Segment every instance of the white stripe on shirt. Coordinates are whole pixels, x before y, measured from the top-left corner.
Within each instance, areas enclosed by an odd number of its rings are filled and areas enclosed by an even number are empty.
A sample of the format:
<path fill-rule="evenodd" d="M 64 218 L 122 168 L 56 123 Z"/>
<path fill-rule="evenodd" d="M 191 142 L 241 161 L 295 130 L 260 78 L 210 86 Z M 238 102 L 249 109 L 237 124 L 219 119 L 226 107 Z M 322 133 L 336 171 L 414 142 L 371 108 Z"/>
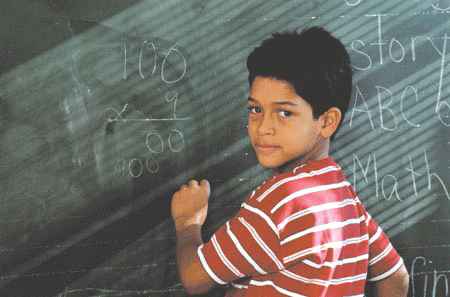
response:
<path fill-rule="evenodd" d="M 343 278 L 337 279 L 324 280 L 320 279 L 312 279 L 300 276 L 290 271 L 285 270 L 280 272 L 282 273 L 282 274 L 288 277 L 307 284 L 313 284 L 322 286 L 326 287 L 330 285 L 330 284 L 334 285 L 338 285 L 350 282 L 360 281 L 361 280 L 365 280 L 367 277 L 367 273 L 363 273 L 361 274 Z"/>
<path fill-rule="evenodd" d="M 304 264 L 316 269 L 320 269 L 325 266 L 325 267 L 334 268 L 338 266 L 341 266 L 346 264 L 355 263 L 368 259 L 368 254 L 364 254 L 359 256 L 350 258 L 346 258 L 341 260 L 339 260 L 332 262 L 327 261 L 319 264 L 307 259 L 303 260 Z"/>
<path fill-rule="evenodd" d="M 350 225 L 354 224 L 358 224 L 358 226 L 361 222 L 360 218 L 352 218 L 354 219 L 349 219 L 344 221 L 332 222 L 325 224 L 314 226 L 310 228 L 300 232 L 294 234 L 286 238 L 279 243 L 282 244 L 282 245 L 286 243 L 299 238 L 307 234 L 319 232 L 330 229 L 335 229 L 344 227 Z"/>
<path fill-rule="evenodd" d="M 257 198 L 257 201 L 261 202 L 264 198 L 277 188 L 283 184 L 291 181 L 308 177 L 319 175 L 333 171 L 337 171 L 341 169 L 340 168 L 335 166 L 329 166 L 322 169 L 316 171 L 312 171 L 308 173 L 303 173 L 290 177 L 283 179 L 279 181 L 273 185 L 261 195 Z"/>
<path fill-rule="evenodd" d="M 272 251 L 261 238 L 256 231 L 244 218 L 240 217 L 239 220 L 248 230 L 250 232 L 257 243 L 265 252 L 272 260 L 277 266 L 279 270 L 284 269 L 283 265 Z"/>
<path fill-rule="evenodd" d="M 329 242 L 325 244 L 312 247 L 308 249 L 302 250 L 298 252 L 284 258 L 283 259 L 284 263 L 286 263 L 292 261 L 310 254 L 317 253 L 323 250 L 325 250 L 331 248 L 340 248 L 346 245 L 363 242 L 368 240 L 368 235 L 362 235 L 364 236 L 353 238 L 351 238 L 341 242 Z"/>
<path fill-rule="evenodd" d="M 242 246 L 237 238 L 233 233 L 231 230 L 229 223 L 228 221 L 226 224 L 228 234 L 238 250 L 241 254 L 254 268 L 257 271 L 263 275 L 268 273 L 262 269 L 248 254 Z"/>
<path fill-rule="evenodd" d="M 378 226 L 376 233 L 372 236 L 370 237 L 369 241 L 369 245 L 370 245 L 374 242 L 380 237 L 382 233 L 382 229 Z"/>
<path fill-rule="evenodd" d="M 380 260 L 389 253 L 392 249 L 393 248 L 391 242 L 386 248 L 385 250 L 384 250 L 379 254 L 375 257 L 370 260 L 368 264 L 369 266 L 374 264 Z"/>
<path fill-rule="evenodd" d="M 264 286 L 270 286 L 274 288 L 277 291 L 287 296 L 296 297 L 309 297 L 293 292 L 289 291 L 276 285 L 271 281 L 267 280 L 265 281 L 261 281 L 251 280 L 250 283 L 252 285 L 261 287 Z"/>
<path fill-rule="evenodd" d="M 243 203 L 242 206 L 243 207 L 251 212 L 252 212 L 258 215 L 263 219 L 265 220 L 268 225 L 274 232 L 279 239 L 280 237 L 279 231 L 278 229 L 274 222 L 272 221 L 270 217 L 266 215 L 263 211 L 257 208 L 251 206 L 245 203 Z"/>
<path fill-rule="evenodd" d="M 311 279 L 300 276 L 288 270 L 284 270 L 279 272 L 284 275 L 286 275 L 285 276 L 295 280 L 300 281 L 307 284 L 313 284 L 326 287 L 326 286 L 330 285 L 329 284 L 328 280 L 315 279 Z"/>
<path fill-rule="evenodd" d="M 283 199 L 279 202 L 272 208 L 271 213 L 273 213 L 279 208 L 290 201 L 302 196 L 305 195 L 318 192 L 323 191 L 350 186 L 350 184 L 347 180 L 342 182 L 333 184 L 322 185 L 314 187 L 312 187 L 300 190 L 289 195 Z"/>
<path fill-rule="evenodd" d="M 344 207 L 348 205 L 356 205 L 355 201 L 352 199 L 348 199 L 338 202 L 334 202 L 322 204 L 310 207 L 306 209 L 296 213 L 288 217 L 283 221 L 279 224 L 277 226 L 278 230 L 280 230 L 284 228 L 289 222 L 296 219 L 308 214 L 322 211 L 327 210 L 340 208 Z"/>
<path fill-rule="evenodd" d="M 366 280 L 369 281 L 378 281 L 386 278 L 390 276 L 400 268 L 404 263 L 402 258 L 400 258 L 400 261 L 393 267 L 384 273 L 375 277 Z"/>
<path fill-rule="evenodd" d="M 228 268 L 231 271 L 237 276 L 241 278 L 245 277 L 245 275 L 240 272 L 229 260 L 225 255 L 222 250 L 219 243 L 218 242 L 216 237 L 215 235 L 215 233 L 211 239 L 214 247 L 217 253 L 222 261 Z"/>
<path fill-rule="evenodd" d="M 204 246 L 202 245 L 197 249 L 197 253 L 198 255 L 200 260 L 203 267 L 209 276 L 217 283 L 223 285 L 227 284 L 226 282 L 222 280 L 218 277 L 215 274 L 211 269 L 208 264 L 201 250 L 201 248 Z"/>

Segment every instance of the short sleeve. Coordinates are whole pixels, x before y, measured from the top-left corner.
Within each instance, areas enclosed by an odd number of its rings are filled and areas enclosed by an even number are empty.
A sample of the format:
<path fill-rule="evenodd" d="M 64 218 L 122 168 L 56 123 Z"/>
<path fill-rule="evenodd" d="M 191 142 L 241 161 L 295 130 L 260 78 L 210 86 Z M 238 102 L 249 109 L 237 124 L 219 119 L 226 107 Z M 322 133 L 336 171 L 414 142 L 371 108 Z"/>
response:
<path fill-rule="evenodd" d="M 226 284 L 230 282 L 247 276 L 256 275 L 262 275 L 277 271 L 284 269 L 281 261 L 279 257 L 279 236 L 275 225 L 266 213 L 254 206 L 244 203 L 241 208 L 238 214 L 217 230 L 208 242 L 199 247 L 198 254 L 201 262 L 204 268 L 213 280 L 220 284 Z"/>
<path fill-rule="evenodd" d="M 373 219 L 370 215 L 367 215 L 367 221 L 369 237 L 369 244 L 368 281 L 378 281 L 387 278 L 399 269 L 403 263 L 403 260 L 392 245 L 388 238 L 381 228 Z"/>

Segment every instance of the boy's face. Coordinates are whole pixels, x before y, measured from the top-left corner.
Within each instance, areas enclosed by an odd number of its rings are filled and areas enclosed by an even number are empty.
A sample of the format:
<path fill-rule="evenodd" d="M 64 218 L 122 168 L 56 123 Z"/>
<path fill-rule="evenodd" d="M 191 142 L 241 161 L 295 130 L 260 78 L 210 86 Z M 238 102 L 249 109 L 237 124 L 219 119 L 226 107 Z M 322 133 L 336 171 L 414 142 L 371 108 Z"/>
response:
<path fill-rule="evenodd" d="M 248 132 L 251 143 L 257 155 L 260 164 L 264 167 L 273 169 L 274 173 L 281 173 L 312 160 L 317 160 L 328 156 L 328 149 L 324 150 L 325 138 L 321 136 L 322 118 L 314 119 L 312 107 L 296 93 L 294 89 L 288 82 L 274 78 L 257 76 L 252 83 L 248 103 L 249 112 L 248 127 Z"/>

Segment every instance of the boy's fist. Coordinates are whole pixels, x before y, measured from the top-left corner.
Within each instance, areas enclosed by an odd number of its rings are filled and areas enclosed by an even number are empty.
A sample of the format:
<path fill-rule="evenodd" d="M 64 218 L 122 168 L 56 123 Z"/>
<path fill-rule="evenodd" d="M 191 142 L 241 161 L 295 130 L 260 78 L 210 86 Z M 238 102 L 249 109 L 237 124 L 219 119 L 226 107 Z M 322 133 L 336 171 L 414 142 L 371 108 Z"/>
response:
<path fill-rule="evenodd" d="M 208 201 L 210 194 L 210 186 L 208 180 L 203 180 L 199 183 L 192 179 L 187 185 L 182 185 L 179 191 L 174 194 L 172 200 L 172 217 L 175 223 L 176 230 L 179 231 L 191 225 L 197 224 L 198 225 L 202 225 L 206 218 L 208 206 Z"/>

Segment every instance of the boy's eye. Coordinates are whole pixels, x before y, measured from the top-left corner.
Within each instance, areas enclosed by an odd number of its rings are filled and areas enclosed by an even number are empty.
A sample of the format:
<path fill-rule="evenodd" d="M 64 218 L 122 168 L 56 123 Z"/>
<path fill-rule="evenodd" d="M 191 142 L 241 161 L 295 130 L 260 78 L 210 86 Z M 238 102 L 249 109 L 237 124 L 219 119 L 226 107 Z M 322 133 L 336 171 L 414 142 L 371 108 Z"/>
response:
<path fill-rule="evenodd" d="M 285 110 L 280 110 L 279 113 L 282 117 L 288 117 L 292 115 L 293 113 L 289 111 Z"/>
<path fill-rule="evenodd" d="M 249 113 L 253 114 L 260 113 L 261 111 L 261 109 L 259 107 L 255 106 L 250 106 L 248 107 Z"/>

